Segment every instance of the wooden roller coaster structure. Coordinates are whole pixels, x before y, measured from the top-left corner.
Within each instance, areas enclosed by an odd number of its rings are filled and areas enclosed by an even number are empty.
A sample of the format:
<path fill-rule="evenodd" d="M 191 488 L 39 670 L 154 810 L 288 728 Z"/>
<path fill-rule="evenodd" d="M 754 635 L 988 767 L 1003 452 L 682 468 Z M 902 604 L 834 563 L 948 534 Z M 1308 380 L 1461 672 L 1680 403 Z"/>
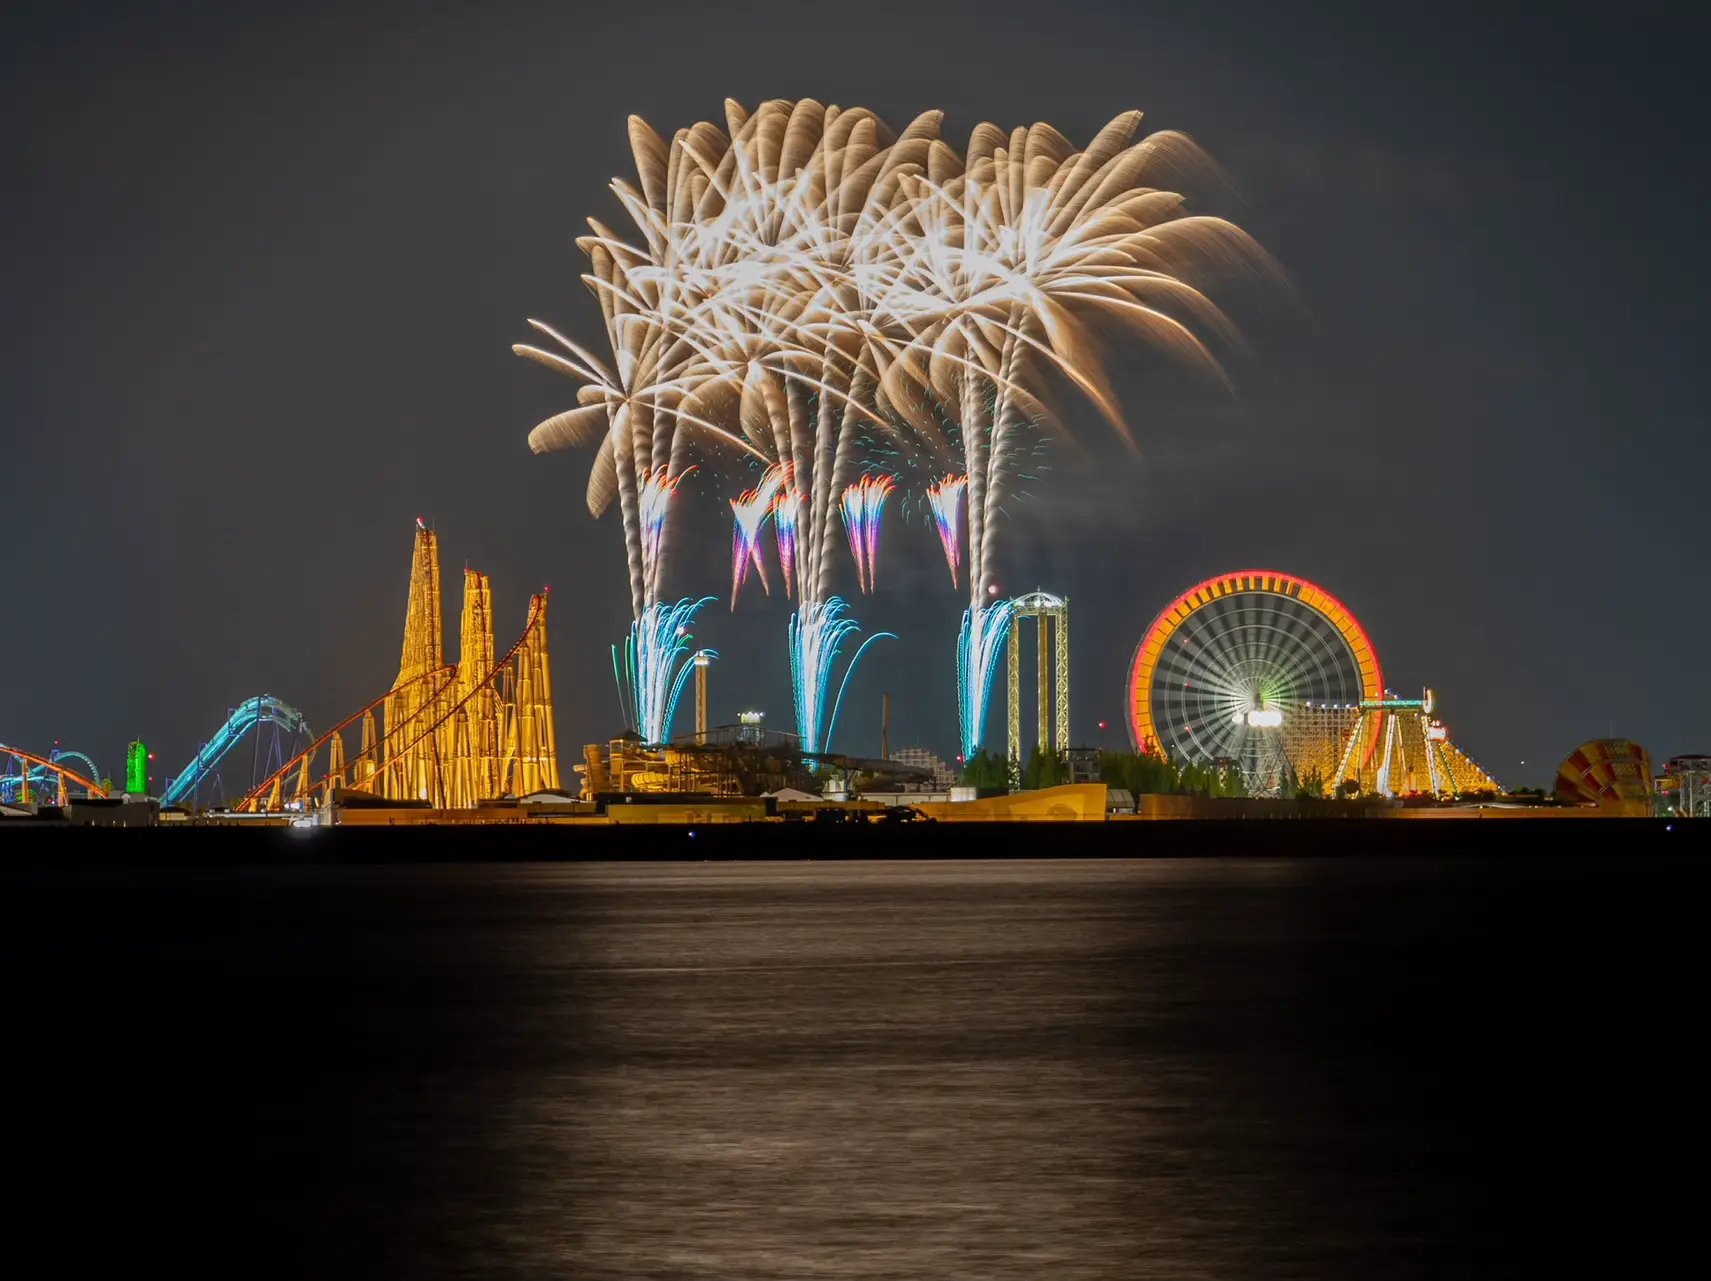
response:
<path fill-rule="evenodd" d="M 458 663 L 448 665 L 443 651 L 440 566 L 436 533 L 417 520 L 401 665 L 393 687 L 313 742 L 243 798 L 235 808 L 247 813 L 300 810 L 331 803 L 339 793 L 365 793 L 378 799 L 445 809 L 470 809 L 485 801 L 557 789 L 560 784 L 554 728 L 547 628 L 547 591 L 531 597 L 527 626 L 512 647 L 496 659 L 489 577 L 466 568 Z M 344 735 L 359 725 L 360 749 L 349 755 Z"/>

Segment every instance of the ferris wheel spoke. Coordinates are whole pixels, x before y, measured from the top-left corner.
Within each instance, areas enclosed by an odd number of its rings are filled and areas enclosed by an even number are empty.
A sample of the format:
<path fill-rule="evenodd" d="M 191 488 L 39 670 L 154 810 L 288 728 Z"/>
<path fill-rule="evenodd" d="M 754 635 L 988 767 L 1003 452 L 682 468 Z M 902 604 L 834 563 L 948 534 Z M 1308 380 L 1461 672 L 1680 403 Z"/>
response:
<path fill-rule="evenodd" d="M 1337 652 L 1339 646 L 1330 633 L 1330 628 L 1321 615 L 1303 608 L 1295 614 L 1292 620 L 1292 629 L 1298 637 L 1301 651 L 1311 664 L 1311 669 L 1304 665 L 1298 676 L 1303 692 L 1300 696 L 1303 702 L 1316 691 L 1333 683 L 1329 680 L 1325 661 L 1328 654 Z"/>
<path fill-rule="evenodd" d="M 1218 617 L 1205 609 L 1190 618 L 1190 623 L 1196 623 L 1196 634 L 1201 645 L 1200 658 L 1206 682 L 1218 688 L 1232 698 L 1246 699 L 1248 693 L 1237 684 L 1241 664 L 1239 653 L 1240 643 L 1239 637 L 1233 637 L 1229 629 L 1220 627 Z"/>
<path fill-rule="evenodd" d="M 1198 654 L 1191 655 L 1181 651 L 1168 651 L 1160 663 L 1161 672 L 1172 678 L 1179 676 L 1198 690 L 1226 697 L 1238 697 L 1238 691 L 1226 678 L 1222 670 L 1209 664 Z"/>
<path fill-rule="evenodd" d="M 1303 609 L 1278 610 L 1273 644 L 1278 651 L 1288 656 L 1288 661 L 1279 663 L 1280 700 L 1299 706 L 1320 683 L 1326 639 Z"/>
<path fill-rule="evenodd" d="M 1246 658 L 1256 671 L 1268 667 L 1275 657 L 1268 631 L 1272 625 L 1263 598 L 1253 597 L 1244 609 L 1247 616 Z"/>

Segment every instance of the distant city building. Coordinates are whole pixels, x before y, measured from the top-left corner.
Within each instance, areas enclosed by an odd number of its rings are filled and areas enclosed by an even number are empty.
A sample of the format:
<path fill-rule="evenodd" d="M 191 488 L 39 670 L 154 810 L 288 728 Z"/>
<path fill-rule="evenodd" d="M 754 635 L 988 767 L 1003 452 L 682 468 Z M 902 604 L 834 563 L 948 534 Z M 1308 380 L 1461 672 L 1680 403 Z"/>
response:
<path fill-rule="evenodd" d="M 890 759 L 902 764 L 931 771 L 933 790 L 944 791 L 956 784 L 959 776 L 956 770 L 941 758 L 927 749 L 918 746 L 904 748 L 891 753 Z"/>

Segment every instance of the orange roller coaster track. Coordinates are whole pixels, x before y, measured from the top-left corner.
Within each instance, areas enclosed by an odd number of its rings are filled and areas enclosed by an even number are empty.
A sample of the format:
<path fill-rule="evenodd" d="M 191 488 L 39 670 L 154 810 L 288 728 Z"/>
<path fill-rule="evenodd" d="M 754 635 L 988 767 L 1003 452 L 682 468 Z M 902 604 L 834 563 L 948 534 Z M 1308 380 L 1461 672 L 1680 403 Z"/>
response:
<path fill-rule="evenodd" d="M 377 798 L 447 808 L 470 808 L 484 801 L 559 787 L 553 720 L 547 638 L 547 592 L 531 597 L 528 624 L 516 642 L 495 662 L 489 579 L 476 571 L 466 570 L 459 663 L 445 663 L 441 635 L 439 562 L 436 535 L 418 520 L 400 673 L 390 689 L 331 729 L 245 796 L 235 808 L 248 813 L 306 808 L 318 798 L 325 805 L 340 791 L 365 792 Z M 361 750 L 347 758 L 343 732 L 361 722 Z M 314 765 L 324 748 L 325 764 L 317 777 Z"/>

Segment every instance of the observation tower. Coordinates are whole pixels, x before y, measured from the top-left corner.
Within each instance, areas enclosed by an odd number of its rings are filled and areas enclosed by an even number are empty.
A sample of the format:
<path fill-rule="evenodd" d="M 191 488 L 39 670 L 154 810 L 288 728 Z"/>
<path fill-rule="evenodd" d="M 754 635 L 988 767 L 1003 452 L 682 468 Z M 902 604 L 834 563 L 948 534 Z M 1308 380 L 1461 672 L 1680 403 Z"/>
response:
<path fill-rule="evenodd" d="M 1413 793 L 1444 795 L 1499 789 L 1489 775 L 1449 741 L 1446 727 L 1432 717 L 1435 699 L 1429 690 L 1418 700 L 1399 699 L 1385 687 L 1379 658 L 1366 630 L 1342 602 L 1309 580 L 1276 571 L 1250 570 L 1216 576 L 1189 588 L 1163 609 L 1136 647 L 1128 678 L 1129 731 L 1133 747 L 1187 763 L 1237 767 L 1250 794 L 1273 794 L 1315 779 L 1326 794 L 1341 790 L 1392 796 Z"/>

